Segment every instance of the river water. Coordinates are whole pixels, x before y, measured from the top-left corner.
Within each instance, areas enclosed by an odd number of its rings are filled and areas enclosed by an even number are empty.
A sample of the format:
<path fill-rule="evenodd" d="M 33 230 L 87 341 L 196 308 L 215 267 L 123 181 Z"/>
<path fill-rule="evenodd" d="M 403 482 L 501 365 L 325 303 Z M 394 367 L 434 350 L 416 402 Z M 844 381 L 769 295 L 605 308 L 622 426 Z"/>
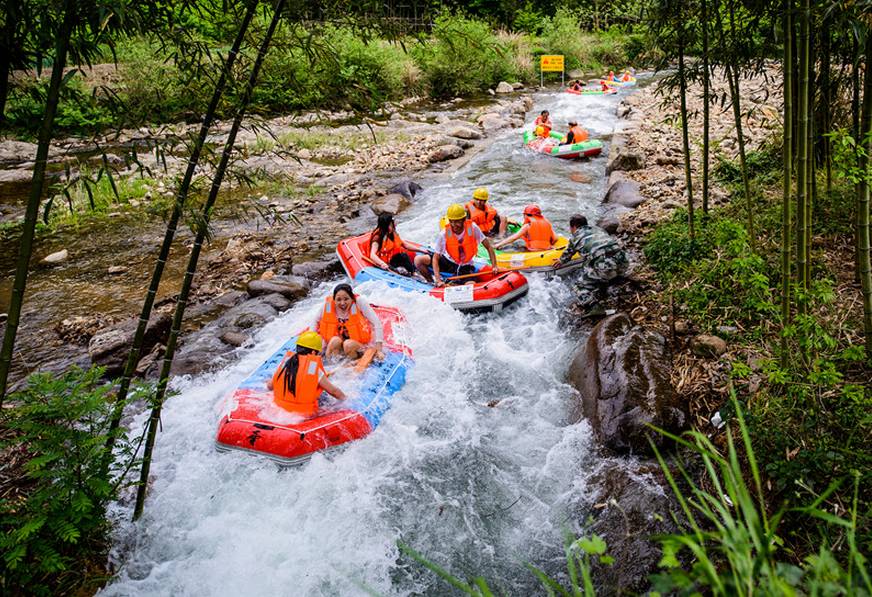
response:
<path fill-rule="evenodd" d="M 101 595 L 269 595 L 448 594 L 448 585 L 398 553 L 400 540 L 461 577 L 484 575 L 501 594 L 542 594 L 542 589 L 524 564 L 529 562 L 559 577 L 563 569 L 563 532 L 578 532 L 591 489 L 586 481 L 600 461 L 587 423 L 568 424 L 576 394 L 563 380 L 576 342 L 561 327 L 559 316 L 572 299 L 569 287 L 563 281 L 531 274 L 529 295 L 500 314 L 462 315 L 439 302 L 375 285 L 359 287 L 372 301 L 400 306 L 408 318 L 407 334 L 416 362 L 380 426 L 368 437 L 330 456 L 317 455 L 301 467 L 285 469 L 245 454 L 215 452 L 213 444 L 222 398 L 291 334 L 305 324 L 333 285 L 325 284 L 257 334 L 255 347 L 245 350 L 237 363 L 216 373 L 176 382 L 179 393 L 167 402 L 152 467 L 153 483 L 142 519 L 131 524 L 129 499 L 112 509 L 120 522 L 112 555 L 121 572 Z M 454 173 L 436 178 L 398 219 L 403 238 L 430 243 L 439 217 L 451 202 L 465 202 L 476 186 L 487 186 L 496 209 L 517 217 L 526 203 L 537 202 L 559 231 L 566 233 L 568 216 L 579 211 L 595 219 L 605 188 L 605 155 L 588 161 L 568 162 L 529 152 L 520 146 L 520 130 L 509 130 Z M 619 124 L 614 113 L 621 96 L 583 97 L 551 92 L 537 94 L 530 120 L 542 109 L 549 109 L 559 131 L 572 115 L 596 137 L 607 139 Z M 587 175 L 592 182 L 582 184 L 569 178 L 574 173 Z"/>

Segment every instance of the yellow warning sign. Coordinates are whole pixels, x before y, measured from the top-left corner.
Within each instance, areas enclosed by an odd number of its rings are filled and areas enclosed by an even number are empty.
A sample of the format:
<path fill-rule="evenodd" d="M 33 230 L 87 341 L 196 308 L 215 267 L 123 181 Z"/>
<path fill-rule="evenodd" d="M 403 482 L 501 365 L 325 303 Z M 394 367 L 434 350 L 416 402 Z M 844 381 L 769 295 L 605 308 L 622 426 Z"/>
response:
<path fill-rule="evenodd" d="M 564 69 L 564 55 L 542 55 L 540 58 L 540 70 L 543 72 L 562 72 Z"/>

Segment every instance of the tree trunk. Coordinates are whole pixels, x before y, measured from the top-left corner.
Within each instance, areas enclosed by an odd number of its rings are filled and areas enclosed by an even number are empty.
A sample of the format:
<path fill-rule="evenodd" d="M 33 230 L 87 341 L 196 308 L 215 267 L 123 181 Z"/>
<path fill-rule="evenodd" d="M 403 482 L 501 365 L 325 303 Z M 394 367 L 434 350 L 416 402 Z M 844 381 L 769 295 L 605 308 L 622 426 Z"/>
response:
<path fill-rule="evenodd" d="M 172 325 L 164 356 L 149 423 L 134 512 L 134 520 L 138 519 L 142 512 L 147 490 L 147 483 L 153 449 L 172 364 L 193 280 L 197 269 L 199 256 L 206 236 L 212 211 L 219 194 L 222 182 L 234 147 L 235 141 L 253 92 L 264 59 L 281 16 L 286 0 L 278 0 L 273 17 L 258 52 L 224 147 L 220 161 L 213 178 L 209 195 L 204 205 L 201 218 L 175 309 Z"/>
<path fill-rule="evenodd" d="M 686 99 L 686 78 L 684 56 L 684 46 L 683 35 L 680 33 L 678 47 L 679 57 L 679 67 L 680 105 L 681 117 L 685 176 L 688 206 L 688 215 L 689 235 L 692 241 L 695 237 L 694 208 L 690 158 L 690 149 L 688 127 L 688 121 Z"/>
<path fill-rule="evenodd" d="M 204 115 L 200 130 L 189 158 L 187 169 L 178 189 L 172 212 L 169 219 L 140 315 L 138 324 L 117 394 L 109 432 L 109 448 L 113 445 L 114 432 L 120 424 L 130 384 L 140 356 L 153 305 L 168 257 L 174 237 L 198 162 L 210 128 L 214 120 L 218 104 L 226 86 L 227 79 L 235 62 L 249 26 L 256 12 L 257 0 L 249 0 L 245 15 L 224 64 L 207 109 Z"/>
<path fill-rule="evenodd" d="M 819 133 L 822 137 L 823 160 L 826 176 L 826 192 L 828 197 L 832 192 L 833 188 L 832 174 L 831 141 L 829 135 L 831 127 L 830 121 L 832 108 L 831 87 L 831 62 L 830 57 L 831 45 L 830 32 L 831 22 L 827 17 L 824 21 L 822 29 L 821 58 L 821 70 L 822 114 L 821 125 Z"/>
<path fill-rule="evenodd" d="M 852 34 L 853 40 L 853 57 L 851 78 L 852 84 L 852 98 L 851 102 L 852 124 L 852 135 L 857 144 L 861 143 L 860 134 L 860 78 L 859 74 L 860 70 L 860 47 L 858 37 Z M 860 265 L 862 263 L 859 234 L 855 234 L 855 251 L 856 255 L 855 262 L 857 266 L 855 269 L 855 277 L 858 282 L 861 280 Z M 855 187 L 855 193 L 860 194 L 859 183 Z M 855 219 L 860 215 L 855 214 Z"/>
<path fill-rule="evenodd" d="M 807 143 L 806 150 L 808 154 L 807 159 L 808 176 L 807 181 L 808 188 L 806 194 L 807 207 L 805 213 L 806 219 L 805 230 L 806 240 L 805 244 L 806 254 L 805 264 L 806 270 L 805 279 L 808 287 L 812 278 L 811 274 L 812 228 L 814 209 L 817 204 L 815 135 L 815 98 L 816 80 L 814 55 L 813 15 L 809 10 L 808 65 L 808 110 Z"/>
<path fill-rule="evenodd" d="M 792 81 L 793 62 L 792 41 L 794 32 L 792 16 L 793 0 L 788 0 L 784 3 L 783 12 L 784 45 L 783 64 L 783 77 L 784 101 L 783 116 L 784 122 L 783 145 L 783 185 L 782 208 L 781 255 L 781 368 L 787 368 L 789 354 L 785 329 L 790 320 L 790 297 L 791 275 L 790 250 L 792 226 L 791 205 L 792 175 L 792 118 L 793 114 Z"/>
<path fill-rule="evenodd" d="M 0 45 L 0 124 L 5 123 L 5 106 L 8 96 L 9 84 L 9 80 L 12 70 L 12 61 L 16 43 L 16 31 L 19 19 L 18 6 L 16 0 L 7 0 L 4 4 L 4 23 L 2 45 Z"/>
<path fill-rule="evenodd" d="M 803 0 L 802 8 L 800 12 L 799 65 L 800 80 L 799 89 L 798 131 L 797 192 L 797 204 L 798 208 L 797 221 L 797 267 L 800 284 L 803 290 L 807 290 L 809 286 L 807 263 L 808 256 L 806 227 L 807 223 L 808 199 L 808 144 L 809 108 L 808 104 L 809 72 L 809 0 Z M 806 308 L 805 301 L 799 301 L 800 312 L 805 313 Z"/>
<path fill-rule="evenodd" d="M 741 111 L 739 68 L 736 64 L 727 64 L 726 71 L 728 77 L 738 144 L 740 163 L 746 207 L 747 222 L 749 238 L 752 250 L 756 250 L 756 237 L 754 227 L 754 215 L 746 157 Z M 736 39 L 735 12 L 735 4 L 732 0 L 729 4 L 731 33 L 734 51 L 734 55 L 738 60 L 738 53 Z"/>
<path fill-rule="evenodd" d="M 859 266 L 863 303 L 866 362 L 872 361 L 872 254 L 870 254 L 870 154 L 872 154 L 872 72 L 868 60 L 872 53 L 872 34 L 867 32 L 865 51 L 867 61 L 865 70 L 860 139 L 865 151 L 861 153 L 860 165 L 861 181 L 857 189 L 857 232 L 860 262 Z"/>
<path fill-rule="evenodd" d="M 701 17 L 703 52 L 702 60 L 703 66 L 703 121 L 702 176 L 702 209 L 704 217 L 708 215 L 709 199 L 709 164 L 710 142 L 710 85 L 709 52 L 708 11 L 707 0 L 701 0 Z"/>
<path fill-rule="evenodd" d="M 14 352 L 14 347 L 22 309 L 40 202 L 42 195 L 45 179 L 46 164 L 51 141 L 54 121 L 56 115 L 70 40 L 74 26 L 76 13 L 73 0 L 65 0 L 63 10 L 63 19 L 57 34 L 50 82 L 46 100 L 45 110 L 38 135 L 38 144 L 34 167 L 19 247 L 12 293 L 0 357 L 0 405 L 1 407 L 6 393 L 8 377 Z"/>

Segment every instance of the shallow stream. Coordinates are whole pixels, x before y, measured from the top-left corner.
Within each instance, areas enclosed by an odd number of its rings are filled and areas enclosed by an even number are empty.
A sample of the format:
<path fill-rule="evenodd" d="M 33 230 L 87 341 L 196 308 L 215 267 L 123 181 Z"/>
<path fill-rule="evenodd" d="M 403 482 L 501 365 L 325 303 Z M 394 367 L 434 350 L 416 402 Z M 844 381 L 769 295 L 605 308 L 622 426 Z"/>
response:
<path fill-rule="evenodd" d="M 559 577 L 563 569 L 563 531 L 578 532 L 591 489 L 585 481 L 600 462 L 587 423 L 568 424 L 575 395 L 563 379 L 576 343 L 561 327 L 558 317 L 572 299 L 569 287 L 562 281 L 531 274 L 529 295 L 500 314 L 465 316 L 434 300 L 374 285 L 359 287 L 374 302 L 399 306 L 408 318 L 407 334 L 416 362 L 380 426 L 368 437 L 330 456 L 318 455 L 301 467 L 286 469 L 242 453 L 216 453 L 213 444 L 222 398 L 291 334 L 305 325 L 333 284 L 325 284 L 257 334 L 255 347 L 245 350 L 237 363 L 216 373 L 176 382 L 179 393 L 167 402 L 152 468 L 153 482 L 143 518 L 132 525 L 128 500 L 113 509 L 120 522 L 113 555 L 121 573 L 101 595 L 278 595 L 447 594 L 450 590 L 437 576 L 399 555 L 398 540 L 462 577 L 483 575 L 499 593 L 518 595 L 543 593 L 524 563 L 531 563 Z M 498 211 L 517 217 L 526 203 L 538 203 L 560 232 L 567 233 L 569 215 L 580 212 L 595 220 L 605 189 L 605 155 L 588 161 L 568 162 L 529 152 L 520 146 L 520 130 L 508 130 L 456 172 L 430 184 L 398 219 L 403 238 L 430 243 L 439 217 L 451 202 L 465 202 L 476 186 L 486 186 Z M 622 96 L 582 97 L 552 92 L 537 94 L 530 122 L 540 110 L 549 108 L 558 131 L 575 115 L 594 137 L 609 139 L 618 122 L 614 111 Z"/>

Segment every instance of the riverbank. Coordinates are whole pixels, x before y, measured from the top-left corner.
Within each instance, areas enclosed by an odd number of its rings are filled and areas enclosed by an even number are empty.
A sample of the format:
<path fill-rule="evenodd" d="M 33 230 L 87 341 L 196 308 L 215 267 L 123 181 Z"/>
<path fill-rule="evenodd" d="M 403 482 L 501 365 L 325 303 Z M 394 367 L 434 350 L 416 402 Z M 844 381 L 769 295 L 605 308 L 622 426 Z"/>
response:
<path fill-rule="evenodd" d="M 412 203 L 416 189 L 459 167 L 491 142 L 498 130 L 521 126 L 533 100 L 515 91 L 489 100 L 469 102 L 459 99 L 435 105 L 414 100 L 392 106 L 388 120 L 366 124 L 343 124 L 349 114 L 311 114 L 260 121 L 240 133 L 235 146 L 239 157 L 225 183 L 213 219 L 213 234 L 196 279 L 186 336 L 246 299 L 249 280 L 263 276 L 303 276 L 287 280 L 305 287 L 314 279 L 339 273 L 332 254 L 338 240 L 370 226 L 376 211 L 400 212 Z M 85 206 L 78 217 L 66 219 L 38 235 L 12 376 L 15 381 L 36 370 L 60 371 L 72 364 L 87 365 L 94 361 L 117 369 L 122 342 L 89 348 L 92 338 L 129 328 L 127 320 L 137 312 L 152 270 L 152 259 L 163 233 L 163 219 L 172 202 L 174 185 L 186 163 L 183 153 L 174 154 L 172 143 L 194 129 L 188 127 L 162 138 L 168 142 L 166 154 L 139 153 L 139 163 L 117 168 L 115 175 L 121 196 L 93 214 Z M 187 227 L 181 227 L 157 299 L 158 313 L 170 313 L 192 236 Z M 117 140 L 103 139 L 100 145 L 125 148 L 157 136 L 158 132 L 128 131 Z M 87 141 L 71 140 L 55 147 L 56 164 L 89 148 Z M 12 271 L 15 234 L 7 234 L 0 268 Z M 217 147 L 224 141 L 229 123 L 218 123 L 208 142 Z M 11 289 L 10 276 L 0 281 L 0 313 Z M 205 163 L 196 175 L 202 189 L 211 177 L 211 165 Z M 20 143 L 2 142 L 0 150 L 11 161 Z M 44 257 L 66 251 L 66 257 L 56 264 L 43 263 Z M 241 343 L 238 333 L 230 344 L 222 344 L 216 357 Z M 0 172 L 29 171 L 26 160 Z M 286 298 L 297 299 L 303 290 L 285 290 Z M 176 373 L 194 373 L 202 368 L 179 368 Z M 189 202 L 195 207 L 203 198 L 195 194 Z M 142 367 L 144 373 L 157 356 L 157 352 Z M 280 311 L 291 305 L 275 300 Z M 210 359 L 188 359 L 206 365 Z M 241 179 L 248 178 L 254 186 L 242 184 Z M 58 209 L 63 209 L 64 199 L 58 198 Z M 160 350 L 159 334 L 153 344 Z"/>

